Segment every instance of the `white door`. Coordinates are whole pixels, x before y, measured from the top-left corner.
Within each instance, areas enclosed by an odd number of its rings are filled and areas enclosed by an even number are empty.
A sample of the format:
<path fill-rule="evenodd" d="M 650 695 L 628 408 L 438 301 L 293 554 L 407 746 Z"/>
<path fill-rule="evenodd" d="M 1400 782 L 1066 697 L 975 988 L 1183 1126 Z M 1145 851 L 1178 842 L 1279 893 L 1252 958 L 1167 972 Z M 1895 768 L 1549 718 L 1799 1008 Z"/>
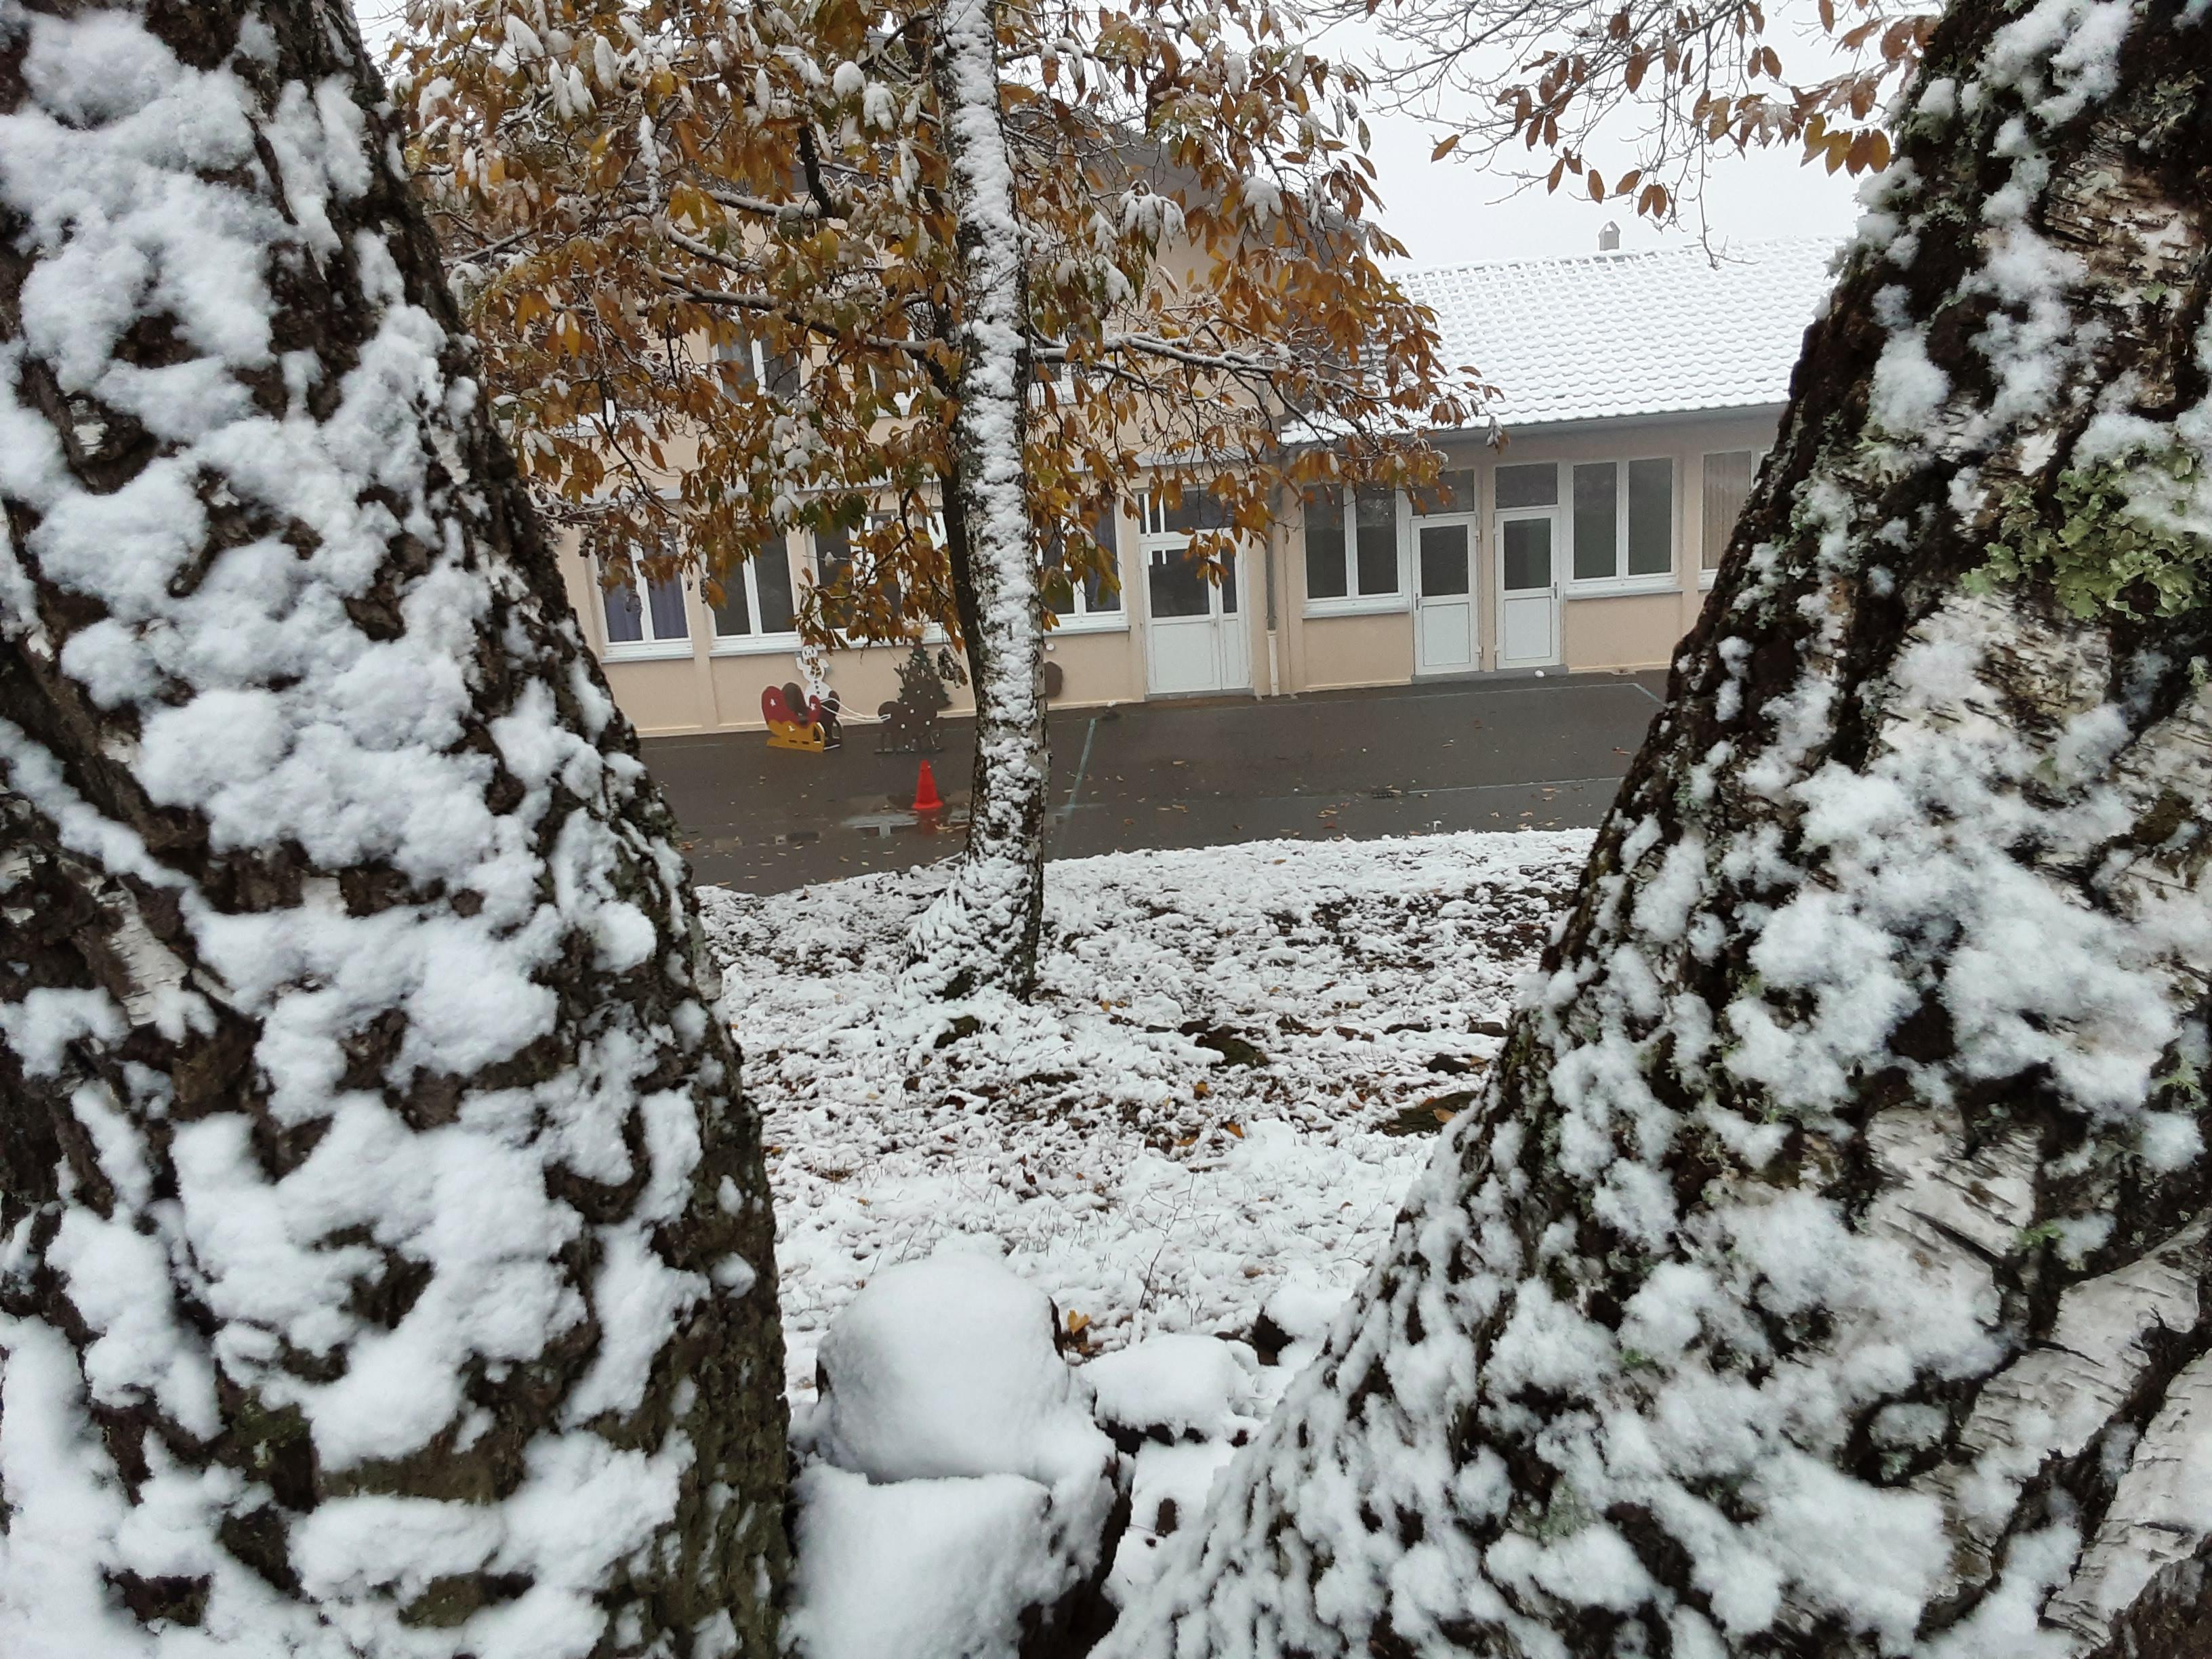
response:
<path fill-rule="evenodd" d="M 1212 582 L 1189 556 L 1187 537 L 1176 544 L 1149 543 L 1146 547 L 1148 616 L 1146 629 L 1147 689 L 1151 695 L 1177 695 L 1248 689 L 1250 684 L 1249 638 L 1240 601 L 1241 554 L 1225 561 L 1221 582 Z"/>
<path fill-rule="evenodd" d="M 1496 522 L 1499 592 L 1498 665 L 1501 668 L 1548 665 L 1559 660 L 1558 557 L 1555 515 L 1501 515 Z"/>
<path fill-rule="evenodd" d="M 1413 526 L 1416 580 L 1415 618 L 1418 672 L 1427 673 L 1464 672 L 1475 667 L 1475 605 L 1472 585 L 1474 527 L 1473 520 L 1416 520 Z"/>

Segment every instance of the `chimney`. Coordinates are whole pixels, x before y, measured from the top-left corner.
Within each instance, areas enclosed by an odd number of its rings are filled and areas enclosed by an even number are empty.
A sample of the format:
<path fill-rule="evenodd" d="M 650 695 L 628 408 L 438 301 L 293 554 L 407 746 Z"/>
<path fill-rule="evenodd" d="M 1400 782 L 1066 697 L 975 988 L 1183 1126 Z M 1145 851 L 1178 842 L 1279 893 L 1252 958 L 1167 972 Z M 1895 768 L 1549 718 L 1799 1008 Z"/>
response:
<path fill-rule="evenodd" d="M 1599 230 L 1598 245 L 1600 252 L 1613 252 L 1619 250 L 1620 244 L 1620 230 L 1617 222 L 1608 221 Z"/>

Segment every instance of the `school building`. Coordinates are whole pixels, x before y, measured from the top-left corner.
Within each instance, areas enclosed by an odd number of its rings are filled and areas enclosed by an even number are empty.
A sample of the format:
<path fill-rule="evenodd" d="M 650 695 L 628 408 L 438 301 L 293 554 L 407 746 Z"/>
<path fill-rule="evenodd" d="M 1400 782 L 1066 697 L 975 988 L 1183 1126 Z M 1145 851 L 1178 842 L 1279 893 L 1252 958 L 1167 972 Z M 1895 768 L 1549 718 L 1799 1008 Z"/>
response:
<path fill-rule="evenodd" d="M 1446 462 L 1443 487 L 1423 494 L 1351 488 L 1288 501 L 1265 538 L 1248 538 L 1216 584 L 1183 556 L 1205 503 L 1194 491 L 1173 511 L 1132 480 L 1113 525 L 1121 589 L 1060 592 L 1045 649 L 1061 672 L 1058 705 L 1100 705 L 1156 697 L 1248 693 L 1262 696 L 1479 673 L 1662 666 L 1694 618 L 1783 410 L 1803 332 L 1829 289 L 1829 244 L 1791 240 L 1730 249 L 1717 265 L 1698 247 L 1457 266 L 1401 275 L 1407 291 L 1436 312 L 1446 362 L 1471 363 L 1501 392 L 1502 446 L 1487 429 L 1433 434 Z M 605 589 L 580 556 L 564 556 L 563 575 L 619 703 L 647 736 L 760 727 L 762 689 L 797 678 L 794 595 L 843 550 L 795 533 L 733 571 L 716 606 L 690 577 Z M 864 721 L 896 691 L 902 644 L 833 652 L 829 676 L 850 717 Z"/>

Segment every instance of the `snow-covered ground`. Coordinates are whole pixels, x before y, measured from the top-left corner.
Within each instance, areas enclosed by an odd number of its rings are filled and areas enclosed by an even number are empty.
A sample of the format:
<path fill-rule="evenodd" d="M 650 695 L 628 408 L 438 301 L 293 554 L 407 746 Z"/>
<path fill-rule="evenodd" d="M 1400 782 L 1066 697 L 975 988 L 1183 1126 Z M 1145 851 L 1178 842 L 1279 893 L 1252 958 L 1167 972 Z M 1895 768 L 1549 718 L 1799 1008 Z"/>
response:
<path fill-rule="evenodd" d="M 871 1275 L 951 1243 L 994 1252 L 1049 1293 L 1087 1351 L 1109 1351 L 1152 1332 L 1249 1333 L 1263 1303 L 1285 1283 L 1318 1293 L 1348 1290 L 1375 1249 L 1443 1119 L 1477 1085 L 1497 1043 L 1515 981 L 1532 960 L 1588 852 L 1588 832 L 1525 832 L 1122 854 L 1049 866 L 1040 993 L 1030 1007 L 979 1006 L 980 1027 L 955 1037 L 938 1009 L 901 1009 L 894 990 L 903 930 L 945 878 L 943 866 L 870 876 L 766 898 L 702 889 L 708 935 L 725 966 L 724 1010 L 744 1047 L 745 1085 L 765 1115 L 779 1228 L 779 1264 L 793 1403 L 811 1401 L 821 1332 Z"/>
<path fill-rule="evenodd" d="M 704 889 L 706 923 L 770 1147 L 795 1443 L 802 1455 L 792 1635 L 806 1659 L 1011 1656 L 1024 1618 L 1091 1634 L 1157 1574 L 1161 1543 L 1202 1507 L 1217 1474 L 1259 1428 L 1376 1251 L 1436 1133 L 1473 1095 L 1498 1048 L 1510 997 L 1579 877 L 1589 835 L 1533 832 L 1126 854 L 1050 866 L 1036 1000 L 914 1006 L 896 994 L 904 932 L 947 878 L 943 867 L 871 876 L 763 899 Z M 1126 1531 L 1102 1507 L 1117 1491 L 1129 1499 Z"/>

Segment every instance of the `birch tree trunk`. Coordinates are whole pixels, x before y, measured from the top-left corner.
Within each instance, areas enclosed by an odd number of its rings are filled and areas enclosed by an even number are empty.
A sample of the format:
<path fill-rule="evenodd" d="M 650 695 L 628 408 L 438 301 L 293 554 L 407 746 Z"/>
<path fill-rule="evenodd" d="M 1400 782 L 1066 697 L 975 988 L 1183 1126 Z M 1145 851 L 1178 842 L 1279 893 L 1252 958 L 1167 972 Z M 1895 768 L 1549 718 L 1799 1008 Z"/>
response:
<path fill-rule="evenodd" d="M 2212 24 L 2201 1 L 1963 0 L 1942 23 L 1898 135 L 1899 156 L 1805 346 L 1790 408 L 1662 714 L 1597 841 L 1583 895 L 1524 1000 L 1484 1102 L 1446 1137 L 1366 1286 L 1110 1654 L 1872 1656 L 2175 1659 L 2212 1652 L 2211 1166 L 2205 1157 L 2212 642 Z"/>
<path fill-rule="evenodd" d="M 962 307 L 954 325 L 960 363 L 953 461 L 945 502 L 948 550 L 975 693 L 975 749 L 968 842 L 951 884 L 924 913 L 909 940 L 906 987 L 914 994 L 957 998 L 990 987 L 1026 997 L 1034 980 L 1042 907 L 1042 833 L 1049 768 L 1034 546 L 1023 477 L 1030 362 L 1023 234 L 1002 122 L 993 0 L 947 0 L 939 14 L 932 66 L 951 177 Z"/>
<path fill-rule="evenodd" d="M 692 903 L 668 816 L 583 644 L 521 489 L 481 409 L 473 366 L 347 5 L 333 0 L 131 6 L 0 0 L 0 1641 L 7 1654 L 772 1655 L 783 1557 L 784 1424 L 769 1208 L 757 1132 L 696 952 Z"/>

